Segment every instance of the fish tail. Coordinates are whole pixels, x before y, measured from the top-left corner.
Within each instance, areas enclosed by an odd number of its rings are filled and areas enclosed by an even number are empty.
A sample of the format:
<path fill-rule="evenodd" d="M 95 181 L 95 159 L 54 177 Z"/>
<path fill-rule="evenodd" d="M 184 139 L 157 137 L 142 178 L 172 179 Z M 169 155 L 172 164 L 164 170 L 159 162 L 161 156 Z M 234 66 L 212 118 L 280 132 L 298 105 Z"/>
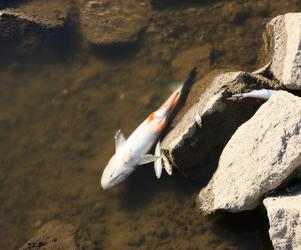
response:
<path fill-rule="evenodd" d="M 185 81 L 183 81 L 183 83 L 181 87 L 178 89 L 181 91 L 181 95 L 185 94 L 185 93 L 189 92 L 190 88 L 191 88 L 195 81 L 195 78 L 197 73 L 197 69 L 195 66 L 190 72 L 187 77 Z"/>
<path fill-rule="evenodd" d="M 180 87 L 175 91 L 173 93 L 168 99 L 161 107 L 162 109 L 163 107 L 165 108 L 167 107 L 171 112 L 180 101 L 180 99 L 185 99 L 185 95 L 186 97 L 190 89 L 194 82 L 194 79 L 196 75 L 197 71 L 196 67 L 194 68 L 193 68 L 186 79 L 187 80 L 184 80 Z"/>
<path fill-rule="evenodd" d="M 180 88 L 179 90 L 175 91 L 168 99 L 163 105 L 163 107 L 165 107 L 169 110 L 173 109 L 176 105 L 179 99 L 181 90 Z"/>

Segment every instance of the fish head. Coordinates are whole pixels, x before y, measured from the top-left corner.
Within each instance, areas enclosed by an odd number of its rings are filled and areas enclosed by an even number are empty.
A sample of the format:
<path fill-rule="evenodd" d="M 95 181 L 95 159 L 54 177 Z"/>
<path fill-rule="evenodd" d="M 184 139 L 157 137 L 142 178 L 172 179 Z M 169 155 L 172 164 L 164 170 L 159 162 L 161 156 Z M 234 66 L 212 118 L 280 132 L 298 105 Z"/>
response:
<path fill-rule="evenodd" d="M 114 155 L 113 155 L 103 172 L 101 179 L 101 185 L 103 189 L 108 189 L 113 187 L 124 181 L 134 170 L 133 166 L 127 162 L 125 162 Z"/>

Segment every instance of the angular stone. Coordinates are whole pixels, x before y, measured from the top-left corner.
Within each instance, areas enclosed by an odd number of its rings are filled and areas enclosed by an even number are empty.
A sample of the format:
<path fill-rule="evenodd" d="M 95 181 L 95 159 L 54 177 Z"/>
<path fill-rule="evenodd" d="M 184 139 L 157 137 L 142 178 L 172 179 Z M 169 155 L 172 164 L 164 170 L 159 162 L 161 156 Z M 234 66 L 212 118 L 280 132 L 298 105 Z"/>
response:
<path fill-rule="evenodd" d="M 265 36 L 265 54 L 266 62 L 270 60 L 272 62 L 270 67 L 270 71 L 274 76 L 276 78 L 286 86 L 287 88 L 292 89 L 301 90 L 301 13 L 289 13 L 287 14 L 278 16 L 271 20 L 267 25 Z"/>
<path fill-rule="evenodd" d="M 275 84 L 265 78 L 244 72 L 230 72 L 221 74 L 221 71 L 214 71 L 193 85 L 184 106 L 179 110 L 170 127 L 171 129 L 166 135 L 163 140 L 161 146 L 165 155 L 168 159 L 170 164 L 181 171 L 185 175 L 206 185 L 216 168 L 218 159 L 224 147 L 231 136 L 239 126 L 250 118 L 256 111 L 262 103 L 262 101 L 252 100 L 245 100 L 241 102 L 236 102 L 226 99 L 236 93 L 246 92 L 253 89 L 268 88 L 275 88 Z M 201 129 L 195 124 L 195 116 L 197 112 L 202 116 L 203 124 Z"/>
<path fill-rule="evenodd" d="M 267 210 L 269 219 L 270 226 L 269 233 L 273 246 L 275 250 L 290 249 L 301 249 L 301 193 L 300 191 L 293 194 L 287 196 L 273 197 L 266 198 L 263 202 Z"/>
<path fill-rule="evenodd" d="M 82 8 L 81 7 L 80 16 L 81 28 L 84 35 L 89 42 L 96 45 L 103 45 L 101 46 L 124 43 L 131 43 L 136 41 L 140 32 L 146 25 L 149 18 L 150 6 L 146 1 L 131 0 L 127 1 L 117 0 L 95 0 L 91 1 L 86 1 Z"/>
<path fill-rule="evenodd" d="M 220 157 L 217 170 L 207 186 L 199 194 L 200 207 L 203 213 L 209 214 L 217 210 L 224 210 L 232 212 L 237 212 L 245 210 L 252 210 L 258 205 L 265 193 L 278 187 L 290 177 L 294 171 L 300 167 L 301 163 L 301 98 L 284 91 L 278 91 L 265 103 L 261 106 L 252 118 L 238 128 L 229 141 L 223 151 Z"/>

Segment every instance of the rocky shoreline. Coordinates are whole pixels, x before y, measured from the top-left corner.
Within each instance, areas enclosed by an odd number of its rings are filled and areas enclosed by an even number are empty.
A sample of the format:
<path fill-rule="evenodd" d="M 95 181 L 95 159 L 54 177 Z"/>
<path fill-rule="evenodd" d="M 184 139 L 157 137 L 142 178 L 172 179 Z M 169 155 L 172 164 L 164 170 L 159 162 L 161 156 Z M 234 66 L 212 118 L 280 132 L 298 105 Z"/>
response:
<path fill-rule="evenodd" d="M 254 209 L 263 203 L 267 209 L 270 222 L 270 237 L 275 249 L 299 249 L 301 245 L 300 238 L 301 225 L 299 218 L 301 201 L 298 188 L 286 195 L 277 195 L 279 191 L 288 188 L 293 181 L 301 184 L 300 172 L 301 160 L 301 94 L 300 90 L 301 82 L 299 75 L 301 71 L 299 56 L 301 43 L 300 34 L 295 30 L 301 27 L 300 13 L 289 13 L 285 15 L 276 17 L 267 24 L 265 46 L 266 55 L 268 66 L 254 73 L 240 72 L 233 72 L 220 74 L 213 79 L 206 90 L 195 98 L 194 103 L 181 117 L 164 139 L 162 146 L 170 164 L 181 171 L 186 175 L 201 182 L 204 173 L 210 174 L 214 173 L 209 182 L 200 192 L 198 200 L 199 207 L 204 214 L 210 214 L 220 211 L 237 212 Z M 257 100 L 242 101 L 233 105 L 227 96 L 263 88 L 277 90 L 267 102 L 263 103 Z M 202 129 L 197 127 L 194 117 L 197 111 L 201 114 L 203 123 Z M 215 155 L 219 160 L 214 162 L 210 155 L 219 147 L 220 156 Z"/>

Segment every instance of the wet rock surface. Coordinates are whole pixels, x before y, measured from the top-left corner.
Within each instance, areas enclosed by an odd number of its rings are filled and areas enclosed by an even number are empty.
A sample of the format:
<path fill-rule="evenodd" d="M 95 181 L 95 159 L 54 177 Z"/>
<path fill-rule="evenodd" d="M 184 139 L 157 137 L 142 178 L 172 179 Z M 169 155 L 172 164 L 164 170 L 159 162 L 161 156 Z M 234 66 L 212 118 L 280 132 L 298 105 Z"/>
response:
<path fill-rule="evenodd" d="M 35 250 L 39 249 L 48 250 L 60 250 L 67 249 L 74 250 L 79 249 L 77 245 L 76 238 L 76 230 L 74 226 L 70 224 L 63 224 L 56 221 L 48 223 L 41 227 L 41 229 L 27 242 L 18 250 Z"/>
<path fill-rule="evenodd" d="M 271 20 L 267 25 L 265 36 L 265 46 L 266 62 L 271 60 L 270 72 L 281 82 L 289 89 L 301 89 L 301 53 L 300 49 L 301 41 L 301 13 L 290 13 L 278 16 Z"/>
<path fill-rule="evenodd" d="M 263 77 L 245 72 L 233 72 L 221 73 L 221 71 L 214 71 L 193 85 L 184 106 L 179 112 L 171 125 L 172 129 L 167 134 L 162 142 L 161 146 L 164 152 L 171 164 L 181 171 L 184 175 L 202 183 L 206 184 L 216 168 L 218 159 L 225 145 L 237 128 L 251 117 L 261 105 L 262 101 L 247 100 L 240 103 L 227 99 L 236 93 L 247 92 L 253 89 L 268 88 L 279 88 L 278 84 Z M 202 116 L 202 128 L 198 127 L 195 121 L 195 116 L 197 112 Z"/>
<path fill-rule="evenodd" d="M 131 0 L 127 1 L 117 0 L 112 1 L 110 0 L 94 0 L 92 1 L 85 1 L 81 9 L 80 14 L 81 29 L 84 35 L 89 42 L 96 45 L 100 45 L 104 46 L 108 45 L 126 43 L 132 43 L 136 41 L 139 34 L 147 24 L 149 17 L 150 6 L 147 1 L 143 1 Z"/>
<path fill-rule="evenodd" d="M 286 196 L 272 197 L 266 198 L 263 202 L 267 210 L 270 226 L 269 232 L 271 241 L 272 241 L 274 249 L 278 250 L 287 249 L 300 249 L 301 239 L 301 191 Z"/>
<path fill-rule="evenodd" d="M 218 167 L 213 177 L 209 183 L 199 194 L 200 203 L 200 207 L 203 213 L 209 214 L 217 210 L 224 210 L 232 212 L 236 212 L 254 209 L 259 203 L 262 197 L 265 193 L 278 187 L 301 165 L 301 137 L 300 133 L 301 115 L 301 98 L 284 91 L 278 91 L 265 103 L 261 106 L 252 118 L 238 128 L 224 148 L 219 160 Z"/>

